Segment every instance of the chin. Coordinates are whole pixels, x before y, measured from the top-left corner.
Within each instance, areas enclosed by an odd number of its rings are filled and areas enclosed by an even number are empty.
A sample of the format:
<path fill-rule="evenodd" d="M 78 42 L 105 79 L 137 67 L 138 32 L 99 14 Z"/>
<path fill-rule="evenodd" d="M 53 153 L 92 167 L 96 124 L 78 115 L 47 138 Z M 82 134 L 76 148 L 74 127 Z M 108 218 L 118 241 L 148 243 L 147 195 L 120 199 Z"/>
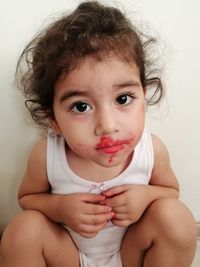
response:
<path fill-rule="evenodd" d="M 120 158 L 115 155 L 110 155 L 106 157 L 101 163 L 102 166 L 105 167 L 109 168 L 111 167 L 115 167 L 117 166 L 126 164 L 127 160 Z"/>

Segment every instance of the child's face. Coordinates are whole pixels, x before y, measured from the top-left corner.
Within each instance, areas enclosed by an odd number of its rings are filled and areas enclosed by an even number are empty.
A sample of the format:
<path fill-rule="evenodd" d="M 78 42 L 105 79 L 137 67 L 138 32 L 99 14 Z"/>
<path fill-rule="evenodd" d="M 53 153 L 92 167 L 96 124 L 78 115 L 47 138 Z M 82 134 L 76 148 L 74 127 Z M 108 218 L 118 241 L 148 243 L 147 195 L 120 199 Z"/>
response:
<path fill-rule="evenodd" d="M 138 67 L 134 64 L 129 64 L 113 57 L 106 60 L 98 61 L 93 59 L 87 58 L 75 69 L 65 76 L 60 78 L 55 87 L 54 106 L 53 106 L 55 118 L 54 127 L 57 131 L 63 135 L 71 151 L 76 158 L 92 161 L 102 166 L 115 166 L 125 161 L 133 150 L 141 137 L 144 127 L 144 92 L 140 80 Z"/>

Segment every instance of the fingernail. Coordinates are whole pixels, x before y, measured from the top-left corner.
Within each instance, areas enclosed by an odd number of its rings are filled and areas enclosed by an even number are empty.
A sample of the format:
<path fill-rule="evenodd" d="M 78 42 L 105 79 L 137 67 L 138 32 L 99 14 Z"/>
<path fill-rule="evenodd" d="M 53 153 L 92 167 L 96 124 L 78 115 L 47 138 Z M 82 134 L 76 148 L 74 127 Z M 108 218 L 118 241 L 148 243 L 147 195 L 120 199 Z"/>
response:
<path fill-rule="evenodd" d="M 111 207 L 108 207 L 108 210 L 109 212 L 113 210 L 112 209 Z"/>

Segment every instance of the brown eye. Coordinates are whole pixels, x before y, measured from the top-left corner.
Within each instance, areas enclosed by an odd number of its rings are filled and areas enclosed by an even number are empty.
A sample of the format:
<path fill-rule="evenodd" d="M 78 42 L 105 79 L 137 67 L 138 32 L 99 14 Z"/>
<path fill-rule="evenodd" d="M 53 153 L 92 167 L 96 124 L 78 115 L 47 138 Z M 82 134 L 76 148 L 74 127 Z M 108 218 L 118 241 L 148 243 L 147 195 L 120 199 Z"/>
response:
<path fill-rule="evenodd" d="M 118 96 L 116 100 L 117 104 L 121 105 L 125 105 L 130 103 L 133 99 L 133 96 L 125 94 Z"/>
<path fill-rule="evenodd" d="M 84 113 L 90 111 L 91 109 L 90 105 L 84 102 L 80 102 L 73 104 L 73 105 L 71 109 L 73 112 L 78 113 Z"/>

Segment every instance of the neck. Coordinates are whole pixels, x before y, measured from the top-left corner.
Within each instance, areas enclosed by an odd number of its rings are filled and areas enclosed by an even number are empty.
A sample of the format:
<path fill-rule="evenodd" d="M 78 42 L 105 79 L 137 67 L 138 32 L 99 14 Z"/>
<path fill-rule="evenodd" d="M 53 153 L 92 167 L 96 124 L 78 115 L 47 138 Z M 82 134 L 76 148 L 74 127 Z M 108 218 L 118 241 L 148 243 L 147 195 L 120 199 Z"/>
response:
<path fill-rule="evenodd" d="M 73 152 L 69 149 L 68 151 L 67 149 L 67 158 L 68 164 L 71 169 L 75 174 L 84 179 L 89 181 L 98 182 L 103 182 L 111 179 L 117 176 L 123 172 L 126 169 L 130 162 L 132 158 L 132 154 L 123 162 L 115 166 L 109 167 L 105 167 L 98 164 L 92 161 L 82 158 Z"/>

